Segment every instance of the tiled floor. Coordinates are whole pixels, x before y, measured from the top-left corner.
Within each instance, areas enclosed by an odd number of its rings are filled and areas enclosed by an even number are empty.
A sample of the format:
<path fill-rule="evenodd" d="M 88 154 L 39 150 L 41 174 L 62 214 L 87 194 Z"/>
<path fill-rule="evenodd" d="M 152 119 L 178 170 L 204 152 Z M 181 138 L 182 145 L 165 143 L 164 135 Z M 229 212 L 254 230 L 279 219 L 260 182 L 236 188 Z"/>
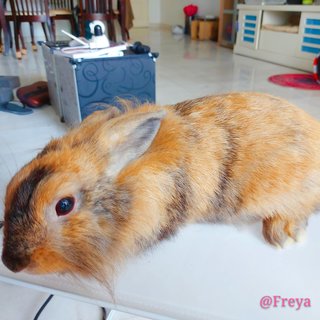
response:
<path fill-rule="evenodd" d="M 280 87 L 268 82 L 267 79 L 270 75 L 298 71 L 240 56 L 233 55 L 231 50 L 217 47 L 216 43 L 191 41 L 183 36 L 172 36 L 168 31 L 155 29 L 136 29 L 131 32 L 132 39 L 141 41 L 151 46 L 152 50 L 161 53 L 157 63 L 157 102 L 161 104 L 168 104 L 194 97 L 230 91 L 259 91 L 266 92 L 286 98 L 300 106 L 315 117 L 320 118 L 320 91 L 306 91 Z M 3 197 L 5 183 L 10 177 L 12 173 L 30 158 L 34 151 L 27 148 L 28 141 L 36 139 L 36 145 L 40 148 L 53 136 L 61 134 L 65 129 L 62 125 L 58 124 L 59 119 L 49 106 L 38 110 L 31 116 L 21 117 L 0 113 L 0 169 L 8 174 L 1 175 L 0 192 L 0 197 Z M 0 320 L 7 320 L 31 319 L 39 307 L 46 298 L 45 294 L 0 283 Z M 0 75 L 19 75 L 23 85 L 28 84 L 41 79 L 45 80 L 45 76 L 41 53 L 30 53 L 19 62 L 11 56 L 7 57 L 0 56 Z M 56 297 L 48 305 L 41 319 L 93 319 L 101 319 L 101 310 L 97 307 Z M 131 320 L 139 318 L 115 312 L 111 320 Z M 2 203 L 0 203 L 0 213 L 2 210 Z"/>
<path fill-rule="evenodd" d="M 20 320 L 33 319 L 40 307 L 47 300 L 48 294 L 25 288 L 13 286 L 8 284 L 0 283 L 0 320 Z M 102 309 L 96 306 L 85 303 L 63 298 L 55 295 L 40 315 L 39 320 L 103 320 L 103 316 Z M 111 312 L 109 316 L 108 320 L 148 320 L 142 318 L 130 315 L 120 312 Z"/>

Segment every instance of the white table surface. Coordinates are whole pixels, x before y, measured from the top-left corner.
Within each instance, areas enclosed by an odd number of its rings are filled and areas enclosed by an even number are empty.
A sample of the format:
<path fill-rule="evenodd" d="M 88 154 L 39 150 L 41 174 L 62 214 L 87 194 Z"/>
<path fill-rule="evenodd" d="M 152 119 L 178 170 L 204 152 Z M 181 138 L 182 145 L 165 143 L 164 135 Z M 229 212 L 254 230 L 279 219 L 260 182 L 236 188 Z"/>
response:
<path fill-rule="evenodd" d="M 161 244 L 143 255 L 127 262 L 114 282 L 114 301 L 106 290 L 96 283 L 56 275 L 44 276 L 35 276 L 22 273 L 14 274 L 8 270 L 0 262 L 0 281 L 21 285 L 105 306 L 154 319 L 212 320 L 221 319 L 288 319 L 319 320 L 320 308 L 320 214 L 310 217 L 306 241 L 283 250 L 274 249 L 263 241 L 260 224 L 239 227 L 223 225 L 191 225 L 185 228 L 174 238 Z M 6 184 L 15 170 L 36 154 L 49 138 L 61 134 L 65 129 L 57 120 L 51 109 L 47 108 L 40 111 L 27 122 L 21 116 L 18 120 L 11 115 L 0 117 L 0 195 L 3 199 Z M 262 297 L 267 295 L 272 296 L 277 295 L 283 298 L 310 298 L 311 307 L 302 307 L 298 310 L 294 307 L 272 307 L 267 310 L 261 308 L 259 302 Z M 10 123 L 16 120 L 15 127 Z M 3 207 L 0 203 L 0 213 Z"/>

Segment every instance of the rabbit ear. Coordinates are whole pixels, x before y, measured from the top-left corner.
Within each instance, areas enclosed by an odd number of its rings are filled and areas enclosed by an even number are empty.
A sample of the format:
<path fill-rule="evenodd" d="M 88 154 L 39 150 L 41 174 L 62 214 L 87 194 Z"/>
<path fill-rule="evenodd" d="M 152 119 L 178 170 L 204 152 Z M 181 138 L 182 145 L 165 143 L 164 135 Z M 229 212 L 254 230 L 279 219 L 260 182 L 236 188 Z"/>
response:
<path fill-rule="evenodd" d="M 112 133 L 109 140 L 110 144 L 109 159 L 108 167 L 106 172 L 109 177 L 114 177 L 130 162 L 140 157 L 149 148 L 155 137 L 160 127 L 161 121 L 166 113 L 163 109 L 162 111 L 137 114 L 130 118 L 126 118 L 112 126 Z"/>

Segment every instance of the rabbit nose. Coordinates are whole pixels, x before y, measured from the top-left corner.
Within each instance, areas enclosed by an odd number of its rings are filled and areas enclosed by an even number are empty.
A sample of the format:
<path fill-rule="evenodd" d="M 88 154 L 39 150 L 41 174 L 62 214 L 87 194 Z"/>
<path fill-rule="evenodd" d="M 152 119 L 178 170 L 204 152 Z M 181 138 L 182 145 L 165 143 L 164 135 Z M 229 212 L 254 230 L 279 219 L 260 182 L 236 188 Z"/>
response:
<path fill-rule="evenodd" d="M 8 251 L 7 252 L 4 248 L 2 255 L 2 261 L 7 268 L 14 272 L 19 272 L 26 268 L 29 265 L 30 261 L 30 256 L 28 255 L 19 255 L 13 254 Z"/>

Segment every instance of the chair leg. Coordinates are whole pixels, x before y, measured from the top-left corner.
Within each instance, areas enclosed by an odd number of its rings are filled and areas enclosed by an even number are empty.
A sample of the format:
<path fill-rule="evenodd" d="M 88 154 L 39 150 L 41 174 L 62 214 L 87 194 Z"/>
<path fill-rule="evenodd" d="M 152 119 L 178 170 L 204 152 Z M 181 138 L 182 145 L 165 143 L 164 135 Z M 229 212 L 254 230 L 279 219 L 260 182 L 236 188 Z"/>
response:
<path fill-rule="evenodd" d="M 21 43 L 21 47 L 22 47 L 21 51 L 22 55 L 26 55 L 27 54 L 27 50 L 25 44 L 24 38 L 22 33 L 21 24 L 20 22 L 19 25 L 19 35 Z"/>
<path fill-rule="evenodd" d="M 9 21 L 7 23 L 8 36 L 7 34 L 8 39 L 7 39 L 10 49 L 14 48 L 13 47 L 13 38 L 11 29 Z"/>
<path fill-rule="evenodd" d="M 0 52 L 3 52 L 5 56 L 9 54 L 9 50 L 10 44 L 13 42 L 10 42 L 11 36 L 11 32 L 9 24 L 9 21 L 6 20 L 4 15 L 2 16 L 0 16 Z M 3 33 L 3 42 L 2 39 L 2 31 Z"/>
<path fill-rule="evenodd" d="M 55 35 L 51 21 L 50 17 L 47 21 L 47 25 L 49 32 L 50 41 L 55 41 Z"/>
<path fill-rule="evenodd" d="M 22 46 L 21 51 L 22 55 L 26 55 L 27 53 L 27 51 L 24 40 L 22 33 L 19 34 L 19 35 L 21 43 L 21 48 Z"/>
<path fill-rule="evenodd" d="M 113 20 L 108 20 L 107 22 L 108 32 L 108 36 L 110 40 L 116 42 L 115 29 Z"/>
<path fill-rule="evenodd" d="M 5 21 L 6 25 L 2 28 L 1 22 L 0 25 L 0 53 L 4 53 L 4 55 L 7 55 L 9 51 L 9 46 L 12 47 L 12 42 L 10 38 L 9 29 L 7 25 L 7 21 L 6 23 Z M 2 31 L 3 33 L 3 42 L 2 39 Z"/>
<path fill-rule="evenodd" d="M 2 38 L 1 33 L 2 35 L 2 28 L 0 23 L 0 52 L 1 54 L 4 50 L 3 43 L 2 42 Z"/>
<path fill-rule="evenodd" d="M 49 41 L 48 34 L 47 30 L 45 26 L 45 23 L 42 22 L 41 24 L 45 37 L 46 41 Z"/>
<path fill-rule="evenodd" d="M 32 49 L 33 51 L 37 51 L 37 47 L 35 43 L 34 36 L 34 30 L 33 23 L 31 22 L 29 22 L 30 29 L 31 39 Z"/>
<path fill-rule="evenodd" d="M 127 41 L 129 37 L 128 34 L 129 36 L 128 30 L 126 29 L 124 24 L 125 22 L 122 17 L 123 16 L 119 15 L 118 20 L 120 26 L 122 39 L 123 41 Z"/>
<path fill-rule="evenodd" d="M 1 33 L 2 35 L 2 29 L 3 29 L 4 37 L 5 39 L 6 29 L 6 21 L 3 11 L 2 4 L 0 4 L 0 8 L 1 12 L 0 17 L 0 52 L 3 52 L 4 50 L 3 44 L 2 42 L 2 38 Z M 2 27 L 3 24 L 3 28 Z"/>
<path fill-rule="evenodd" d="M 80 36 L 85 37 L 85 20 L 82 16 L 81 21 L 81 29 Z"/>
<path fill-rule="evenodd" d="M 127 9 L 126 7 L 125 0 L 118 0 L 117 3 L 119 11 L 118 20 L 119 24 L 120 24 L 122 40 L 125 41 L 127 41 L 127 34 L 128 34 L 126 26 L 126 13 Z"/>
<path fill-rule="evenodd" d="M 13 22 L 14 26 L 14 36 L 15 40 L 16 54 L 16 58 L 20 60 L 22 57 L 21 50 L 20 52 L 19 35 L 19 26 L 18 22 L 15 21 Z"/>
<path fill-rule="evenodd" d="M 71 28 L 71 33 L 75 35 L 76 33 L 76 24 L 74 16 L 72 16 L 74 15 L 70 16 L 69 20 Z"/>
<path fill-rule="evenodd" d="M 55 20 L 54 18 L 50 18 L 52 33 L 52 38 L 53 40 L 51 41 L 56 41 L 56 27 Z M 51 27 L 49 26 L 48 26 L 49 28 Z"/>

